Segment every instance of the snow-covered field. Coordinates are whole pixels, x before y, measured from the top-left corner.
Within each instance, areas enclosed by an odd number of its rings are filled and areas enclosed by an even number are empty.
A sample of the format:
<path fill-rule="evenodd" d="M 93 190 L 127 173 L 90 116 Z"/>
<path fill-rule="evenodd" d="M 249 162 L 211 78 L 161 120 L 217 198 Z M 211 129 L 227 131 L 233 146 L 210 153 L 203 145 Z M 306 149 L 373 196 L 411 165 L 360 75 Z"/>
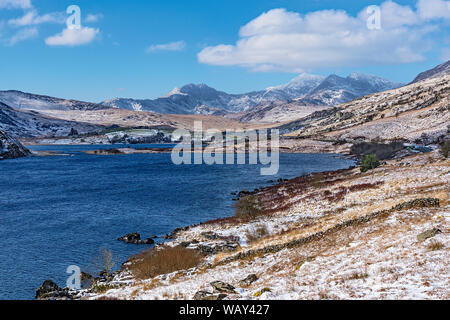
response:
<path fill-rule="evenodd" d="M 295 180 L 262 191 L 258 196 L 274 209 L 270 214 L 246 223 L 216 223 L 200 225 L 178 233 L 168 245 L 173 246 L 191 240 L 191 249 L 203 245 L 213 247 L 224 243 L 224 237 L 239 237 L 239 245 L 236 250 L 207 256 L 199 267 L 141 281 L 135 280 L 128 271 L 124 271 L 109 284 L 112 289 L 102 293 L 84 292 L 79 297 L 83 299 L 192 299 L 197 291 L 212 291 L 210 282 L 221 281 L 234 285 L 236 293 L 227 295 L 226 299 L 450 299 L 450 250 L 448 245 L 450 237 L 450 209 L 449 200 L 450 160 L 444 160 L 436 151 L 391 161 L 381 167 L 367 173 L 360 173 L 358 169 L 328 175 L 323 182 L 312 180 L 306 185 Z M 415 207 L 391 209 L 396 206 L 412 200 L 426 198 L 439 199 L 440 207 Z M 252 243 L 247 240 L 246 235 L 259 226 L 265 226 L 266 234 Z M 442 232 L 424 241 L 418 241 L 418 235 L 432 229 L 438 229 Z M 258 280 L 245 286 L 240 281 L 255 273 Z M 380 212 L 370 219 L 352 223 L 347 222 Z M 204 236 L 205 232 L 213 232 L 217 239 L 209 240 Z M 309 237 L 308 241 L 301 240 Z"/>

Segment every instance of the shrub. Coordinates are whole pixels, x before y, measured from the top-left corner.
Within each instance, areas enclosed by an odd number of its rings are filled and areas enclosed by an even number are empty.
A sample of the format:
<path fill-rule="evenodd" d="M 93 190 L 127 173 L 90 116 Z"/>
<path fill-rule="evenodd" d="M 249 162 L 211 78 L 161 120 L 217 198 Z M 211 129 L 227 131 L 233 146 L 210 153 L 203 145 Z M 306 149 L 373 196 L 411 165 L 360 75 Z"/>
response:
<path fill-rule="evenodd" d="M 137 279 L 144 280 L 153 278 L 159 275 L 172 273 L 176 271 L 189 269 L 198 266 L 202 260 L 202 256 L 198 251 L 185 248 L 181 246 L 171 247 L 165 246 L 161 248 L 154 248 L 146 251 L 132 258 L 131 261 L 130 270 Z"/>
<path fill-rule="evenodd" d="M 447 140 L 440 144 L 440 152 L 443 157 L 448 158 L 450 147 L 450 140 Z"/>
<path fill-rule="evenodd" d="M 101 270 L 101 274 L 105 276 L 108 281 L 112 278 L 114 267 L 115 269 L 116 263 L 112 251 L 104 248 L 100 250 L 99 255 L 94 259 L 93 263 L 95 268 Z"/>
<path fill-rule="evenodd" d="M 258 197 L 254 195 L 250 195 L 252 196 L 247 196 L 239 200 L 234 204 L 235 212 L 235 217 L 240 218 L 249 219 L 253 219 L 257 217 L 262 214 L 262 210 L 260 206 Z"/>
<path fill-rule="evenodd" d="M 438 241 L 433 240 L 435 241 L 430 241 L 430 242 L 427 247 L 429 251 L 435 251 L 443 249 L 445 247 L 443 243 Z"/>
<path fill-rule="evenodd" d="M 376 168 L 380 166 L 380 162 L 378 160 L 376 155 L 375 154 L 372 154 L 364 156 L 360 169 L 363 173 Z"/>

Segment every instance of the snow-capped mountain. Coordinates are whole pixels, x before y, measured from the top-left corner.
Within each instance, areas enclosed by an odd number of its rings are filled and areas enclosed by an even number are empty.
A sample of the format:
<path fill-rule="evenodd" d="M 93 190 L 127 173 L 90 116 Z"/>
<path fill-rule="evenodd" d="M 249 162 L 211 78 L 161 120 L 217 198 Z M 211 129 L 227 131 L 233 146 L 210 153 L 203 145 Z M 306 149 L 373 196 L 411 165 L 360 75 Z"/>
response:
<path fill-rule="evenodd" d="M 262 103 L 268 102 L 297 100 L 307 105 L 331 106 L 350 101 L 356 98 L 369 94 L 396 88 L 403 84 L 392 82 L 379 77 L 355 73 L 346 78 L 342 78 L 335 75 L 327 77 L 303 73 L 286 84 L 268 88 L 264 90 L 241 94 L 230 94 L 219 91 L 204 84 L 191 84 L 174 89 L 164 96 L 154 100 L 141 100 L 117 98 L 100 103 L 108 107 L 171 114 L 214 114 L 218 115 L 224 112 L 245 112 Z"/>
<path fill-rule="evenodd" d="M 426 79 L 440 76 L 448 74 L 450 74 L 450 60 L 434 68 L 421 73 L 416 77 L 412 83 L 415 83 Z"/>
<path fill-rule="evenodd" d="M 0 91 L 0 102 L 13 107 L 14 109 L 33 110 L 37 111 L 44 110 L 93 110 L 104 109 L 105 107 L 95 103 L 86 102 L 62 99 L 41 95 L 26 93 L 19 91 L 11 90 L 9 91 Z"/>
<path fill-rule="evenodd" d="M 361 74 L 363 73 L 354 73 L 345 78 L 335 75 L 328 76 L 321 84 L 300 100 L 307 105 L 312 105 L 333 106 L 348 102 L 363 96 L 393 89 L 403 86 L 403 84 L 394 82 L 376 76 Z"/>

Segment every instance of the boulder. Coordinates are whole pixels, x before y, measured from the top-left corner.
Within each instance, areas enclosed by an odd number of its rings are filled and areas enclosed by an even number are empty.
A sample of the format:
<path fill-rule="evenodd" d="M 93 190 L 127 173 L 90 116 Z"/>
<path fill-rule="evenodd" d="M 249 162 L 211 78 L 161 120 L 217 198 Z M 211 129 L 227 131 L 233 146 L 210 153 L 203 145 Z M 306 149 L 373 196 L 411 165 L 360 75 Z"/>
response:
<path fill-rule="evenodd" d="M 37 290 L 36 292 L 35 299 L 40 300 L 61 300 L 65 299 L 65 300 L 73 298 L 68 289 L 63 289 L 59 287 L 56 283 L 51 280 L 46 280 Z"/>
<path fill-rule="evenodd" d="M 250 275 L 246 278 L 240 281 L 240 284 L 243 286 L 248 286 L 252 284 L 253 283 L 258 280 L 258 278 L 256 274 L 252 274 Z"/>
<path fill-rule="evenodd" d="M 430 230 L 429 230 L 422 233 L 417 236 L 418 241 L 424 241 L 437 235 L 438 234 L 442 233 L 443 232 L 439 229 L 435 228 Z"/>
<path fill-rule="evenodd" d="M 239 245 L 235 243 L 218 243 L 220 244 L 212 245 L 213 246 L 201 244 L 197 246 L 197 249 L 201 251 L 202 253 L 211 255 L 220 253 L 221 252 L 231 252 L 235 251 L 238 247 Z"/>
<path fill-rule="evenodd" d="M 31 155 L 31 152 L 26 148 L 18 141 L 9 136 L 4 132 L 0 130 L 0 160 L 9 159 L 14 159 L 24 157 Z"/>
<path fill-rule="evenodd" d="M 149 238 L 142 240 L 141 239 L 141 235 L 138 233 L 131 233 L 124 236 L 117 239 L 117 240 L 122 241 L 128 244 L 154 244 L 155 242 L 153 239 Z"/>
<path fill-rule="evenodd" d="M 215 281 L 209 284 L 214 288 L 214 292 L 236 294 L 235 287 L 227 283 L 220 281 Z"/>
<path fill-rule="evenodd" d="M 205 291 L 199 291 L 194 295 L 193 300 L 204 300 L 202 301 L 209 300 L 222 300 L 228 296 L 225 294 L 215 294 Z"/>
<path fill-rule="evenodd" d="M 206 240 L 215 240 L 219 238 L 219 237 L 216 233 L 212 232 L 202 232 L 200 235 Z"/>

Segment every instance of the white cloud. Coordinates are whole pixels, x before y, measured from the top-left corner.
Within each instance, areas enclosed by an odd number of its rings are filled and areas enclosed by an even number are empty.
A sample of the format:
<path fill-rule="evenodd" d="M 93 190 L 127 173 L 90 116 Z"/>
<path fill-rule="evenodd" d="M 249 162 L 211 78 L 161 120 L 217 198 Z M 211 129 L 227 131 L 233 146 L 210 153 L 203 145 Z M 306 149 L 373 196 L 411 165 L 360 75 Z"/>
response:
<path fill-rule="evenodd" d="M 94 28 L 86 27 L 82 27 L 81 29 L 69 28 L 64 29 L 61 33 L 47 38 L 45 41 L 46 44 L 50 46 L 75 46 L 84 45 L 89 43 L 93 41 L 99 32 L 99 30 Z"/>
<path fill-rule="evenodd" d="M 22 9 L 27 9 L 32 8 L 31 0 L 0 0 L 0 9 L 4 8 L 9 9 L 17 8 Z"/>
<path fill-rule="evenodd" d="M 9 41 L 9 45 L 14 45 L 19 42 L 32 38 L 36 37 L 38 35 L 38 31 L 37 28 L 33 27 L 31 28 L 26 28 L 22 29 L 12 36 Z"/>
<path fill-rule="evenodd" d="M 104 17 L 103 14 L 99 13 L 101 14 L 88 14 L 85 19 L 85 22 L 89 23 L 93 23 L 97 22 Z"/>
<path fill-rule="evenodd" d="M 183 50 L 186 46 L 186 43 L 183 41 L 176 41 L 178 42 L 174 42 L 163 44 L 158 44 L 149 46 L 146 50 L 149 53 L 160 51 L 179 51 Z"/>
<path fill-rule="evenodd" d="M 362 10 L 356 17 L 349 15 L 346 11 L 324 10 L 310 13 L 303 15 L 283 9 L 274 9 L 264 13 L 241 28 L 239 34 L 240 38 L 235 45 L 223 44 L 204 48 L 198 55 L 199 62 L 212 65 L 246 67 L 256 71 L 277 71 L 299 72 L 319 67 L 340 67 L 360 65 L 373 65 L 414 62 L 424 60 L 424 53 L 430 47 L 426 35 L 436 30 L 435 26 L 427 24 L 421 18 L 423 11 L 416 12 L 410 6 L 401 6 L 389 0 L 381 4 L 382 30 L 368 30 L 367 25 L 367 17 L 366 9 Z"/>
<path fill-rule="evenodd" d="M 424 19 L 437 19 L 441 18 L 450 19 L 450 1 L 438 0 L 419 0 L 417 4 L 417 8 L 420 16 Z"/>
<path fill-rule="evenodd" d="M 65 15 L 61 13 L 51 13 L 45 14 L 40 16 L 36 10 L 32 10 L 25 13 L 22 17 L 14 19 L 8 20 L 8 24 L 16 27 L 34 25 L 46 23 L 64 23 L 66 19 Z"/>

